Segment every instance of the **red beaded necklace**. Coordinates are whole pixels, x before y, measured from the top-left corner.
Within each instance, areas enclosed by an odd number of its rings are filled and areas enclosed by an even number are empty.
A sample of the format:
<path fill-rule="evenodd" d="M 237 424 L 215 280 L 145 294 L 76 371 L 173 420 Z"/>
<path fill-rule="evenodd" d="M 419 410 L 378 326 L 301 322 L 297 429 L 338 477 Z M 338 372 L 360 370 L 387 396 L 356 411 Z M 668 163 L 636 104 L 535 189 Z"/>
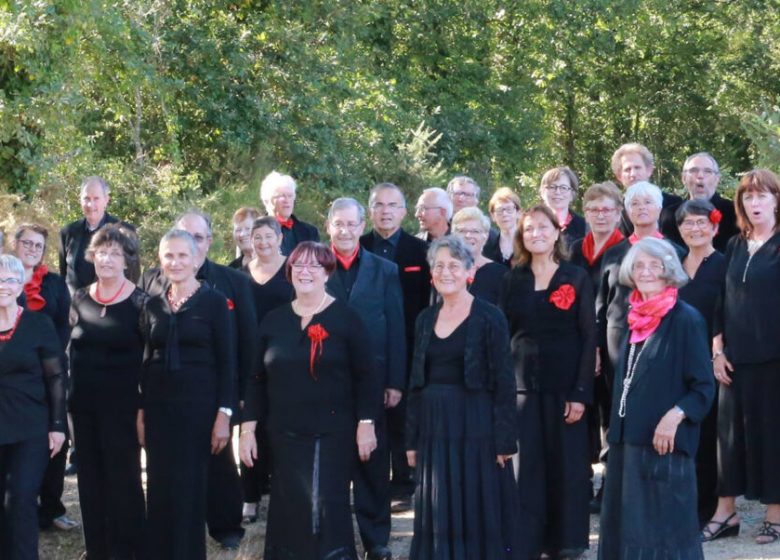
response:
<path fill-rule="evenodd" d="M 0 342 L 6 342 L 10 340 L 18 326 L 23 310 L 22 306 L 17 308 L 15 321 L 13 327 L 8 332 L 4 334 L 0 334 Z"/>
<path fill-rule="evenodd" d="M 95 299 L 98 303 L 104 305 L 100 313 L 100 317 L 105 317 L 107 305 L 112 304 L 119 296 L 123 290 L 128 279 L 123 279 L 123 281 L 116 293 L 111 297 L 107 299 L 102 299 L 100 295 L 99 288 L 99 282 L 95 284 Z"/>

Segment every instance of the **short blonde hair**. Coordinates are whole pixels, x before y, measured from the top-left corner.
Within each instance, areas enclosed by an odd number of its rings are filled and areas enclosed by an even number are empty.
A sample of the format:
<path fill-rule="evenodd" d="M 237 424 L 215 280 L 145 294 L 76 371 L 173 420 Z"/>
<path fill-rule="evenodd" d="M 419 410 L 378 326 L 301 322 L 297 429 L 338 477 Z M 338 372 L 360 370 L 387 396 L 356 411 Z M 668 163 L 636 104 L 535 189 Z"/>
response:
<path fill-rule="evenodd" d="M 593 184 L 585 192 L 583 196 L 583 207 L 590 202 L 602 198 L 607 198 L 612 200 L 615 202 L 616 208 L 621 208 L 623 204 L 623 197 L 619 189 L 615 183 L 611 181 L 605 181 L 605 182 Z"/>
<path fill-rule="evenodd" d="M 496 206 L 502 202 L 509 202 L 513 203 L 516 209 L 520 211 L 522 207 L 521 201 L 518 195 L 514 191 L 507 187 L 498 188 L 491 197 L 488 204 L 488 209 L 490 213 L 493 213 Z"/>
<path fill-rule="evenodd" d="M 458 211 L 452 218 L 452 227 L 453 229 L 458 225 L 465 221 L 474 220 L 479 222 L 484 232 L 488 233 L 490 229 L 490 222 L 488 217 L 477 207 L 467 207 Z"/>

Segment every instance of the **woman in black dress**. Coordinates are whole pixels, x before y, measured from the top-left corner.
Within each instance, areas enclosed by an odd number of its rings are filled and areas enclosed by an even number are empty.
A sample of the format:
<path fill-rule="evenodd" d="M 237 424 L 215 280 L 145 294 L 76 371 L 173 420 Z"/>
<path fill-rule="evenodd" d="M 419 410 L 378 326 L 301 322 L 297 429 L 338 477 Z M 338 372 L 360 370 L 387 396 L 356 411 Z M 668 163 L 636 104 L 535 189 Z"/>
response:
<path fill-rule="evenodd" d="M 499 305 L 508 318 L 517 387 L 517 422 L 519 433 L 519 452 L 517 486 L 521 508 L 517 530 L 521 537 L 528 558 L 537 558 L 544 552 L 554 558 L 578 557 L 589 545 L 590 460 L 587 424 L 582 418 L 586 405 L 591 403 L 595 365 L 595 329 L 593 291 L 588 275 L 584 270 L 565 261 L 561 232 L 554 213 L 546 206 L 539 205 L 530 209 L 522 218 L 516 235 L 515 266 L 504 279 Z"/>
<path fill-rule="evenodd" d="M 498 228 L 499 235 L 487 241 L 482 253 L 491 260 L 509 267 L 511 263 L 514 247 L 514 236 L 516 231 L 521 210 L 521 202 L 519 196 L 513 191 L 506 187 L 501 187 L 495 191 L 488 204 L 489 215 Z"/>
<path fill-rule="evenodd" d="M 687 279 L 673 246 L 665 240 L 643 238 L 631 248 L 620 266 L 619 281 L 631 289 L 628 331 L 623 338 L 622 352 L 613 387 L 612 417 L 607 438 L 610 446 L 609 475 L 606 480 L 601 516 L 599 551 L 599 560 L 634 560 L 640 558 L 674 558 L 680 560 L 703 560 L 696 503 L 695 454 L 699 439 L 699 425 L 713 403 L 714 388 L 705 322 L 696 310 L 678 298 L 678 287 L 686 283 Z"/>
<path fill-rule="evenodd" d="M 280 225 L 274 217 L 263 217 L 254 221 L 251 233 L 251 239 L 255 256 L 249 263 L 247 269 L 253 280 L 252 287 L 258 322 L 260 325 L 266 314 L 273 309 L 291 301 L 294 296 L 293 288 L 287 279 L 285 272 L 286 257 L 281 254 L 281 243 L 283 238 Z M 260 497 L 269 492 L 270 458 L 268 438 L 263 429 L 256 431 L 258 450 L 258 459 L 251 468 L 241 462 L 241 474 L 244 497 L 243 519 L 247 522 L 253 522 L 257 520 Z"/>
<path fill-rule="evenodd" d="M 579 183 L 576 174 L 567 166 L 553 168 L 545 172 L 542 178 L 540 186 L 540 195 L 544 204 L 553 211 L 560 226 L 563 244 L 567 250 L 575 241 L 584 237 L 587 231 L 586 223 L 583 217 L 573 212 L 570 207 L 576 195 Z"/>
<path fill-rule="evenodd" d="M 726 265 L 724 256 L 713 247 L 713 240 L 718 231 L 721 215 L 709 201 L 698 199 L 693 199 L 683 203 L 676 211 L 676 220 L 680 235 L 689 250 L 682 262 L 683 267 L 690 281 L 679 290 L 679 297 L 701 313 L 707 324 L 708 341 L 712 341 L 713 335 L 716 303 L 722 292 L 725 280 Z M 699 519 L 704 522 L 710 519 L 715 512 L 717 501 L 717 406 L 712 406 L 701 425 L 701 436 L 696 458 L 697 490 Z"/>
<path fill-rule="evenodd" d="M 68 343 L 70 332 L 68 317 L 70 305 L 70 294 L 63 278 L 57 274 L 49 271 L 47 266 L 43 264 L 48 238 L 48 230 L 37 224 L 22 224 L 17 228 L 14 238 L 14 253 L 21 261 L 25 270 L 25 282 L 24 291 L 19 303 L 27 309 L 44 313 L 51 318 L 57 332 L 63 356 Z M 53 526 L 62 530 L 68 530 L 76 528 L 80 525 L 66 515 L 66 509 L 62 501 L 65 469 L 68 447 L 67 436 L 61 450 L 48 464 L 40 490 L 38 515 L 40 528 L 44 529 Z M 63 360 L 63 372 L 67 372 L 67 363 Z"/>
<path fill-rule="evenodd" d="M 473 264 L 470 274 L 468 289 L 471 294 L 492 304 L 496 304 L 503 276 L 508 271 L 507 267 L 491 260 L 483 255 L 483 250 L 490 231 L 490 221 L 477 207 L 467 207 L 457 212 L 452 219 L 452 233 L 462 238 L 471 252 Z"/>
<path fill-rule="evenodd" d="M 196 279 L 196 241 L 184 230 L 170 230 L 160 241 L 159 256 L 162 271 L 170 285 L 164 292 L 149 299 L 142 314 L 142 333 L 146 342 L 141 383 L 141 408 L 138 414 L 138 436 L 147 453 L 147 557 L 162 560 L 205 560 L 206 483 L 209 453 L 218 454 L 229 441 L 229 424 L 237 396 L 234 342 L 231 328 L 230 303 L 225 297 Z"/>
<path fill-rule="evenodd" d="M 780 536 L 780 440 L 777 436 L 777 428 L 780 424 L 780 408 L 776 402 L 780 390 L 780 289 L 780 223 L 777 218 L 780 205 L 780 182 L 775 174 L 765 169 L 755 169 L 742 177 L 735 196 L 735 205 L 741 234 L 730 239 L 726 255 L 727 270 L 722 302 L 716 313 L 715 337 L 713 341 L 714 373 L 720 384 L 718 420 L 719 475 L 718 492 L 720 496 L 717 509 L 706 529 L 711 538 L 738 534 L 740 521 L 735 506 L 735 497 L 744 494 L 747 499 L 758 499 L 767 506 L 764 522 L 755 540 L 758 544 L 775 542 Z"/>
<path fill-rule="evenodd" d="M 62 353 L 52 321 L 46 314 L 22 309 L 17 302 L 25 282 L 24 268 L 19 259 L 11 255 L 0 255 L 0 387 L 0 498 L 0 558 L 11 560 L 36 560 L 38 556 L 38 536 L 37 497 L 49 459 L 59 452 L 64 442 L 66 420 L 64 375 L 62 369 Z"/>
<path fill-rule="evenodd" d="M 450 560 L 468 558 L 491 560 L 521 559 L 515 536 L 516 501 L 511 456 L 516 450 L 516 431 L 514 417 L 515 384 L 510 357 L 506 320 L 498 309 L 467 292 L 467 279 L 473 263 L 473 249 L 456 236 L 447 236 L 433 242 L 428 253 L 434 286 L 441 297 L 441 303 L 422 312 L 417 318 L 414 356 L 411 369 L 406 433 L 408 465 L 416 468 L 417 487 L 415 497 L 414 533 L 410 555 L 412 560 Z"/>
<path fill-rule="evenodd" d="M 141 477 L 140 449 L 136 432 L 136 419 L 139 401 L 138 387 L 144 346 L 139 319 L 146 296 L 126 275 L 126 270 L 137 270 L 138 244 L 134 233 L 118 225 L 111 224 L 103 227 L 94 235 L 86 252 L 86 260 L 94 264 L 97 282 L 75 292 L 70 316 L 73 329 L 70 343 L 71 390 L 69 401 L 75 436 L 79 442 L 79 467 L 78 486 L 87 556 L 92 560 L 129 560 L 146 558 L 142 551 L 145 506 Z"/>
<path fill-rule="evenodd" d="M 269 312 L 260 327 L 258 375 L 249 384 L 240 440 L 241 460 L 250 467 L 255 463 L 258 451 L 255 433 L 258 423 L 266 428 L 270 439 L 272 456 L 272 477 L 264 555 L 265 560 L 291 559 L 320 560 L 356 560 L 349 494 L 356 453 L 362 461 L 367 461 L 376 446 L 374 422 L 382 404 L 383 387 L 375 376 L 370 342 L 361 319 L 345 303 L 330 296 L 324 287 L 336 264 L 334 254 L 324 245 L 311 241 L 300 243 L 291 253 L 285 268 L 295 291 L 296 299 Z"/>

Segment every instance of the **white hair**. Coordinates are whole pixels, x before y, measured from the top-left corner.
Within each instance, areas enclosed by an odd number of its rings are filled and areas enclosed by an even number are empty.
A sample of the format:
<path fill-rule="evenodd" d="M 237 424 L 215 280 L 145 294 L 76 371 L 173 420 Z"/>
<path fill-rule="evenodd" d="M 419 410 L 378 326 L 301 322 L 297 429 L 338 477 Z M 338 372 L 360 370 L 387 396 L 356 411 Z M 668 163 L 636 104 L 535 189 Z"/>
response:
<path fill-rule="evenodd" d="M 421 196 L 430 193 L 434 193 L 436 196 L 436 205 L 444 209 L 447 221 L 451 220 L 453 213 L 453 206 L 452 201 L 445 190 L 437 187 L 432 187 L 423 190 Z"/>
<path fill-rule="evenodd" d="M 287 186 L 291 187 L 294 193 L 297 191 L 297 182 L 289 175 L 282 174 L 276 171 L 271 171 L 263 180 L 260 187 L 260 199 L 265 206 L 269 214 L 272 214 L 273 206 L 271 199 L 276 188 L 280 186 Z"/>
<path fill-rule="evenodd" d="M 661 210 L 663 206 L 663 194 L 659 187 L 647 181 L 640 181 L 630 186 L 627 190 L 624 197 L 624 207 L 629 208 L 633 199 L 637 196 L 647 196 L 651 198 L 656 206 Z"/>

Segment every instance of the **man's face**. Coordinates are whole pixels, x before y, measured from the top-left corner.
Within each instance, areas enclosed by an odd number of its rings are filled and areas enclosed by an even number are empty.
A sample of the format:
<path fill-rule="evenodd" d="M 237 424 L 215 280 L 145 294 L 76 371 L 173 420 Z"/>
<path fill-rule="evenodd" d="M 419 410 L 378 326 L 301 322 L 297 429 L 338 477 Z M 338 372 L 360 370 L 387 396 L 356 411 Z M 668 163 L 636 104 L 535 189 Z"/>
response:
<path fill-rule="evenodd" d="M 710 200 L 716 191 L 720 179 L 720 175 L 716 167 L 710 158 L 703 156 L 697 156 L 689 161 L 686 165 L 682 173 L 682 180 L 689 193 L 691 199 L 695 199 Z"/>
<path fill-rule="evenodd" d="M 637 153 L 627 153 L 621 157 L 621 162 L 618 176 L 617 177 L 618 180 L 626 189 L 637 182 L 644 181 L 649 181 L 653 171 L 654 167 L 645 163 L 641 155 Z"/>
<path fill-rule="evenodd" d="M 374 229 L 378 231 L 383 237 L 388 237 L 400 228 L 402 221 L 407 213 L 401 193 L 392 188 L 385 188 L 378 191 L 373 200 L 369 209 L 370 216 Z"/>
<path fill-rule="evenodd" d="M 176 224 L 176 228 L 184 230 L 192 235 L 196 243 L 197 253 L 195 256 L 195 261 L 196 270 L 200 268 L 206 260 L 210 246 L 212 242 L 212 238 L 209 233 L 207 224 L 201 216 L 190 214 L 181 218 Z"/>
<path fill-rule="evenodd" d="M 109 196 L 103 192 L 101 185 L 95 182 L 87 184 L 82 190 L 80 196 L 80 202 L 83 214 L 89 224 L 93 226 L 97 225 L 104 217 L 107 205 L 109 201 Z"/>
<path fill-rule="evenodd" d="M 358 210 L 354 206 L 350 206 L 334 211 L 328 223 L 328 232 L 335 250 L 342 255 L 350 255 L 354 252 L 358 245 L 359 239 L 363 232 L 365 227 L 365 221 L 360 221 Z"/>
<path fill-rule="evenodd" d="M 432 231 L 446 219 L 446 210 L 437 204 L 436 194 L 428 192 L 421 195 L 415 208 L 415 215 L 420 225 L 421 230 L 426 231 Z"/>
<path fill-rule="evenodd" d="M 461 208 L 472 207 L 477 205 L 477 192 L 476 188 L 473 184 L 466 182 L 457 182 L 452 188 L 450 195 L 453 205 L 453 214 L 457 213 Z"/>
<path fill-rule="evenodd" d="M 292 215 L 294 208 L 294 204 L 296 196 L 295 190 L 290 185 L 280 185 L 275 188 L 271 197 L 271 202 L 273 206 L 274 215 L 283 219 L 288 219 Z"/>

